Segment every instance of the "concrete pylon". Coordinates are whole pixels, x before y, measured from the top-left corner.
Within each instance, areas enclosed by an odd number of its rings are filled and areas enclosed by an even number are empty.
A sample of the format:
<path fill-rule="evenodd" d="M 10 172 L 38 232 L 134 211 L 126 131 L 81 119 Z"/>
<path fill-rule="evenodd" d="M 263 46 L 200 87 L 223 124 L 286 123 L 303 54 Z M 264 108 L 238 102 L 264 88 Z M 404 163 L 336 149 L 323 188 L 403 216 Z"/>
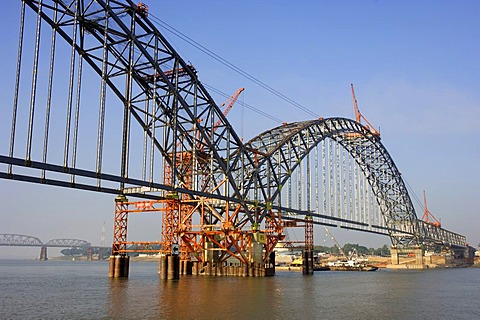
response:
<path fill-rule="evenodd" d="M 47 253 L 47 246 L 43 245 L 42 245 L 41 249 L 40 258 L 41 261 L 45 261 L 48 260 Z"/>

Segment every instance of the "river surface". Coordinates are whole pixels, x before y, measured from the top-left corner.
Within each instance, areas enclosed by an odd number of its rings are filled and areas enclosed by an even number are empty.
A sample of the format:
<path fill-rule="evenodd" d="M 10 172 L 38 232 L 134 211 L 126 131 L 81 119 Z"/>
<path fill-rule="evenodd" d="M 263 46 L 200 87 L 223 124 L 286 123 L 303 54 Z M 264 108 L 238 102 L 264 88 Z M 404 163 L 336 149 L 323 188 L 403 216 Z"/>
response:
<path fill-rule="evenodd" d="M 312 276 L 303 276 L 297 272 L 277 272 L 276 277 L 262 278 L 245 278 L 190 276 L 176 281 L 159 280 L 157 273 L 157 264 L 150 262 L 131 262 L 129 279 L 108 279 L 108 262 L 0 260 L 0 319 L 350 319 L 480 319 L 480 269 L 474 268 L 458 269 L 443 269 L 416 271 L 410 270 L 380 270 L 376 272 L 335 272 L 327 271 L 317 272 Z"/>

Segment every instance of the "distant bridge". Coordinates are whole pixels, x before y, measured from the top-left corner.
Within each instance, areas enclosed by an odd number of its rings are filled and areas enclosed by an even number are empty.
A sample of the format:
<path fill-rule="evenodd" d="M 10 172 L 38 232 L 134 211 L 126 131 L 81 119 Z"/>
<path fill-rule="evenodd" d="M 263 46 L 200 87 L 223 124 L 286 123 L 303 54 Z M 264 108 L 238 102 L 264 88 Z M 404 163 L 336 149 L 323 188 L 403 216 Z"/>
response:
<path fill-rule="evenodd" d="M 10 246 L 33 247 L 41 247 L 40 260 L 48 260 L 46 247 L 71 248 L 84 248 L 90 251 L 94 248 L 101 248 L 99 247 L 92 247 L 90 242 L 84 240 L 76 239 L 52 239 L 45 243 L 42 242 L 39 238 L 31 236 L 18 234 L 0 234 L 0 246 Z"/>
<path fill-rule="evenodd" d="M 44 243 L 38 238 L 32 236 L 16 234 L 0 234 L 0 246 L 23 246 L 40 247 L 44 246 L 49 247 L 63 247 L 61 248 L 70 247 L 89 247 L 92 245 L 90 243 L 84 240 L 74 239 L 54 239 L 47 241 L 49 242 Z"/>

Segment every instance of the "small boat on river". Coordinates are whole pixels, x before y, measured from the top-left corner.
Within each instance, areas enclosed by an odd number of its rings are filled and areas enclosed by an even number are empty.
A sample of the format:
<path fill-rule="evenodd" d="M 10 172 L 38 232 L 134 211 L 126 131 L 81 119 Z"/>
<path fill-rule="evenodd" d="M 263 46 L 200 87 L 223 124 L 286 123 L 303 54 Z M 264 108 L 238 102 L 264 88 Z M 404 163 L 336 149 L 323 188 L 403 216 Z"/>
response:
<path fill-rule="evenodd" d="M 359 261 L 354 259 L 350 259 L 348 260 L 341 260 L 330 262 L 327 263 L 327 267 L 332 271 L 375 271 L 379 268 L 377 267 L 366 264 L 364 261 Z"/>

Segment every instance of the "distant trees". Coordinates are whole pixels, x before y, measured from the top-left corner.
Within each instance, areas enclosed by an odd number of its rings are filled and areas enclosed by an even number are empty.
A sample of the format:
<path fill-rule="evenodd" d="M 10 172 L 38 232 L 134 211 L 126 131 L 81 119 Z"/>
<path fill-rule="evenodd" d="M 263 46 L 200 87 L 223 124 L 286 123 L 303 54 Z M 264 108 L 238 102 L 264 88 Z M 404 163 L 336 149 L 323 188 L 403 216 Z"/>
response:
<path fill-rule="evenodd" d="M 348 243 L 344 245 L 342 249 L 346 255 L 351 255 L 355 252 L 359 255 L 367 255 L 369 254 L 369 250 L 368 248 L 364 246 L 360 246 L 359 244 L 352 244 Z"/>
<path fill-rule="evenodd" d="M 73 248 L 61 250 L 61 253 L 66 256 L 82 256 L 87 255 L 87 250 L 83 248 L 81 248 L 73 247 Z"/>
<path fill-rule="evenodd" d="M 386 256 L 390 256 L 390 247 L 386 245 L 386 244 L 379 248 L 369 248 L 356 244 L 347 243 L 341 248 L 347 256 L 355 251 L 358 255 L 369 255 Z M 329 246 L 322 246 L 318 245 L 320 246 L 315 246 L 315 250 L 319 252 L 324 252 L 336 255 L 340 254 L 340 251 L 337 246 L 327 247 Z"/>

